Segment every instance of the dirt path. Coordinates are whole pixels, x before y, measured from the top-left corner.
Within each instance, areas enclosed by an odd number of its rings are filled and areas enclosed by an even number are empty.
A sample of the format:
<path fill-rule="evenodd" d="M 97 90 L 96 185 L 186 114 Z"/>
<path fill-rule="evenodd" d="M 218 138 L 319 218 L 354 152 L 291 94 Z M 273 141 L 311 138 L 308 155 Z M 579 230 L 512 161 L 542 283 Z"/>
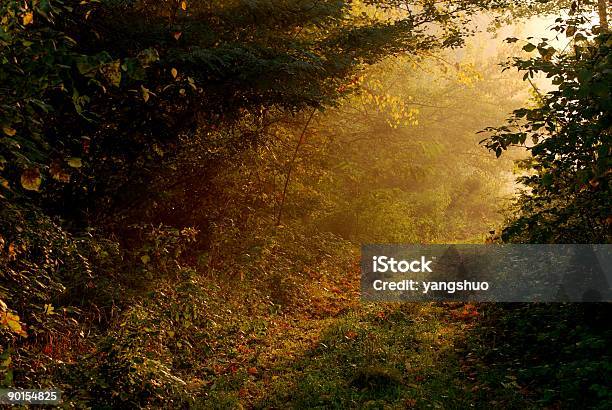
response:
<path fill-rule="evenodd" d="M 361 303 L 359 299 L 359 276 L 356 270 L 344 278 L 320 276 L 309 281 L 301 300 L 285 313 L 250 319 L 265 328 L 258 337 L 245 335 L 244 342 L 234 348 L 236 365 L 221 367 L 214 384 L 208 386 L 206 406 L 221 408 L 463 408 L 477 407 L 484 408 L 512 403 L 512 407 L 526 407 L 517 394 L 500 386 L 493 388 L 479 382 L 482 363 L 468 349 L 468 336 L 478 322 L 480 314 L 476 306 L 460 304 L 383 304 Z"/>

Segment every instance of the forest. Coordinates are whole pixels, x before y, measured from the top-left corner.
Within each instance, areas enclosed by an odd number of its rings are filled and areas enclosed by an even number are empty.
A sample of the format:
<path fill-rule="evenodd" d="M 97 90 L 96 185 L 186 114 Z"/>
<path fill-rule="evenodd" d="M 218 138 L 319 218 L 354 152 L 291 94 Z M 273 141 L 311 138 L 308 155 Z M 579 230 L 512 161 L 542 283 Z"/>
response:
<path fill-rule="evenodd" d="M 60 408 L 279 409 L 529 408 L 540 409 L 612 408 L 612 303 L 367 302 L 360 295 L 360 246 L 366 244 L 610 244 L 612 237 L 612 39 L 609 26 L 612 3 L 603 0 L 0 0 L 0 389 L 61 390 Z"/>

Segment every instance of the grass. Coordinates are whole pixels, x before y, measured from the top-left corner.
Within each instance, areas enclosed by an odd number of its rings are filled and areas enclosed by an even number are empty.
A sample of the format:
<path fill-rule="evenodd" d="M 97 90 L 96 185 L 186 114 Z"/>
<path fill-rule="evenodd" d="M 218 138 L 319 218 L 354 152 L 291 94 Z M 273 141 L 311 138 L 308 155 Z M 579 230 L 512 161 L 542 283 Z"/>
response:
<path fill-rule="evenodd" d="M 271 370 L 280 377 L 268 386 L 269 393 L 255 404 L 256 408 L 280 407 L 285 406 L 293 408 L 344 408 L 351 407 L 370 408 L 418 406 L 427 403 L 444 405 L 464 398 L 465 386 L 456 376 L 460 369 L 454 360 L 453 342 L 457 335 L 458 327 L 451 328 L 437 319 L 442 312 L 435 307 L 422 305 L 394 305 L 388 306 L 366 305 L 334 321 L 322 329 L 318 343 L 294 360 L 284 360 Z"/>
<path fill-rule="evenodd" d="M 351 408 L 382 409 L 429 408 L 433 409 L 494 408 L 577 408 L 583 403 L 598 409 L 612 408 L 607 380 L 612 379 L 609 349 L 612 338 L 606 321 L 609 311 L 584 311 L 575 306 L 525 305 L 520 306 L 478 305 L 451 303 L 362 303 L 359 298 L 359 272 L 356 264 L 342 274 L 332 270 L 306 273 L 296 278 L 291 295 L 277 296 L 268 281 L 252 279 L 227 281 L 194 273 L 151 294 L 122 316 L 123 340 L 135 349 L 138 357 L 155 359 L 161 370 L 168 368 L 183 381 L 177 388 L 184 391 L 189 407 L 197 409 L 307 409 L 314 408 L 337 409 Z M 597 317 L 596 326 L 587 326 L 590 317 Z M 135 339 L 145 329 L 149 338 Z M 142 381 L 130 381 L 136 390 Z M 132 366 L 141 369 L 141 359 Z"/>
<path fill-rule="evenodd" d="M 529 408 L 533 404 L 519 391 L 499 385 L 493 388 L 482 383 L 478 368 L 483 364 L 470 350 L 470 337 L 481 318 L 475 306 L 459 304 L 396 303 L 392 304 L 360 303 L 359 298 L 358 273 L 354 272 L 349 278 L 322 277 L 306 286 L 307 303 L 298 304 L 265 317 L 246 319 L 265 328 L 249 345 L 251 350 L 246 364 L 236 371 L 227 371 L 208 384 L 200 403 L 203 408 L 322 408 L 331 409 L 358 408 L 384 409 L 425 408 L 489 408 L 495 404 L 510 408 Z"/>
<path fill-rule="evenodd" d="M 592 305 L 527 305 L 403 303 L 387 304 L 361 303 L 358 299 L 357 277 L 344 284 L 346 293 L 326 291 L 342 284 L 324 283 L 322 295 L 320 286 L 308 290 L 316 302 L 307 309 L 285 314 L 281 325 L 269 327 L 256 362 L 259 372 L 225 392 L 234 398 L 233 408 L 343 409 L 348 408 L 383 409 L 427 408 L 437 409 L 492 408 L 524 409 L 589 407 L 599 409 L 612 408 L 610 384 L 605 381 L 612 380 L 612 365 L 609 352 L 612 339 L 611 328 L 604 319 L 609 316 L 609 307 Z M 320 306 L 328 306 L 325 314 L 314 314 Z"/>

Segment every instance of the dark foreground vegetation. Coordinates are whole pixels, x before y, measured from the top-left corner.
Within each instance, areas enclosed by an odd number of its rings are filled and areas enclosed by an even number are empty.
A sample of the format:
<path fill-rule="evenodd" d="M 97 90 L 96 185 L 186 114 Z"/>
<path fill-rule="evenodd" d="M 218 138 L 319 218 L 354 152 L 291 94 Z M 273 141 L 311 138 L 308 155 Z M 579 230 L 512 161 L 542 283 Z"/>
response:
<path fill-rule="evenodd" d="M 609 304 L 507 305 L 439 304 L 366 304 L 359 301 L 358 245 L 364 243 L 512 242 L 517 243 L 609 243 L 612 223 L 610 192 L 612 39 L 607 26 L 607 2 L 368 0 L 348 2 L 320 0 L 139 1 L 5 0 L 0 2 L 0 387 L 61 389 L 65 408 L 466 408 L 610 408 L 612 404 L 612 334 Z M 483 39 L 483 26 L 496 33 L 509 23 L 547 15 L 556 39 L 512 37 L 496 40 L 495 53 L 471 39 Z M 513 161 L 524 191 L 513 198 Z"/>

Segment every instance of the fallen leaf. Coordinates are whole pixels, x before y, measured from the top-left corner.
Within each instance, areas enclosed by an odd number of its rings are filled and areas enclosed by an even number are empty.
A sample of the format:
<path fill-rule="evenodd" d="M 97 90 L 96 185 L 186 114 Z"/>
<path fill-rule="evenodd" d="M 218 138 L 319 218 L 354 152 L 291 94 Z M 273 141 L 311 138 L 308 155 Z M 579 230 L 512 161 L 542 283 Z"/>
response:
<path fill-rule="evenodd" d="M 359 335 L 357 333 L 351 330 L 350 330 L 346 332 L 345 337 L 350 340 L 355 338 Z"/>
<path fill-rule="evenodd" d="M 416 407 L 417 401 L 416 399 L 406 399 L 404 402 L 406 408 L 412 408 Z"/>

